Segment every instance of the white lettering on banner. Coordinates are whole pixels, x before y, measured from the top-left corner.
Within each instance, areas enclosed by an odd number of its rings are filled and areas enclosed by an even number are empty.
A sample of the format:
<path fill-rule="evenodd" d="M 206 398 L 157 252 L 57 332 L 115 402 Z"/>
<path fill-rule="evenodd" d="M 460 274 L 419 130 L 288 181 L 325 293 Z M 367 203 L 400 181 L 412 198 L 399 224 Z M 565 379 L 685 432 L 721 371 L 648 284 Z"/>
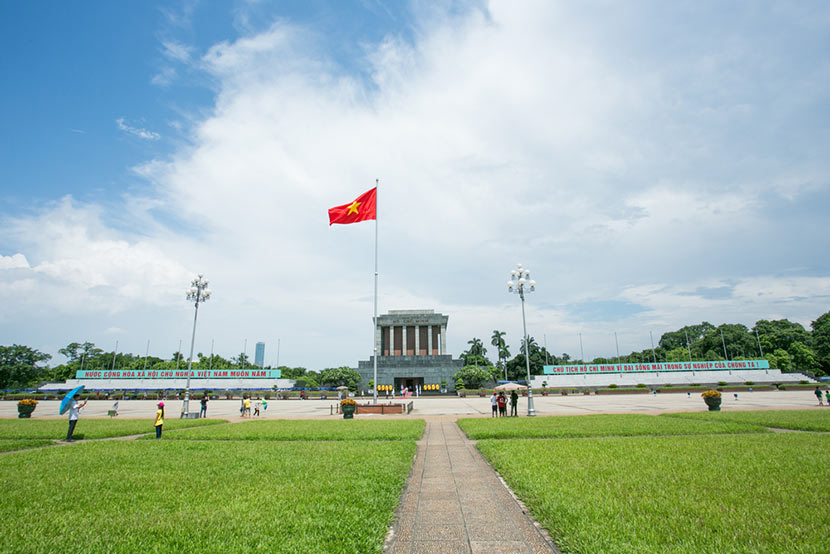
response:
<path fill-rule="evenodd" d="M 594 364 L 554 366 L 548 365 L 543 367 L 544 375 L 560 375 L 602 373 L 626 373 L 649 372 L 684 371 L 728 370 L 761 369 L 769 369 L 769 362 L 765 360 L 736 360 L 732 361 L 704 361 L 682 362 L 652 363 L 620 364 Z"/>
<path fill-rule="evenodd" d="M 160 379 L 180 379 L 187 378 L 189 372 L 185 369 L 183 370 L 108 370 L 104 371 L 96 370 L 82 370 L 76 371 L 76 379 L 143 379 L 147 378 Z M 277 379 L 281 378 L 281 370 L 269 369 L 249 369 L 244 370 L 190 370 L 191 378 L 201 379 L 216 378 L 250 378 Z"/>

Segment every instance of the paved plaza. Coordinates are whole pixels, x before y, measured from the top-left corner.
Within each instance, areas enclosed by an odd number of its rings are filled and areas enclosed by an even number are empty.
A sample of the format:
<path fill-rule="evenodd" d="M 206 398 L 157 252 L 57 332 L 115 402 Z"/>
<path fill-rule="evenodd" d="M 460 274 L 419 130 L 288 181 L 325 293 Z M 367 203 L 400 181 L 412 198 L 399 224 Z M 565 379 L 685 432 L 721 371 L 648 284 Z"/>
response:
<path fill-rule="evenodd" d="M 659 413 L 675 411 L 702 411 L 706 409 L 699 393 L 661 393 L 657 394 L 621 394 L 605 395 L 533 396 L 537 415 L 578 415 L 602 413 Z M 808 409 L 816 406 L 816 399 L 811 389 L 799 391 L 774 391 L 740 392 L 736 400 L 732 393 L 723 393 L 723 410 L 794 409 Z M 407 417 L 414 418 L 430 416 L 452 415 L 462 417 L 489 416 L 491 411 L 489 397 L 434 397 L 412 398 L 413 410 Z M 297 418 L 327 418 L 342 417 L 335 414 L 336 400 L 292 400 L 269 400 L 267 411 L 262 411 L 261 419 Z M 140 418 L 154 418 L 157 400 L 120 400 L 119 405 L 119 417 Z M 208 417 L 224 419 L 239 420 L 240 399 L 234 400 L 210 400 L 208 407 Z M 80 417 L 105 417 L 113 405 L 113 401 L 89 400 Z M 59 401 L 40 401 L 33 415 L 35 419 L 67 416 L 58 416 Z M 0 417 L 17 417 L 16 401 L 0 401 Z M 165 400 L 167 417 L 175 417 L 181 410 L 182 400 Z M 519 397 L 519 416 L 527 416 L 527 398 Z M 396 416 L 361 414 L 357 418 L 388 418 Z M 199 400 L 194 398 L 190 405 L 191 411 L 199 411 Z M 357 399 L 362 403 L 372 401 L 368 399 Z M 387 402 L 385 398 L 378 403 Z"/>

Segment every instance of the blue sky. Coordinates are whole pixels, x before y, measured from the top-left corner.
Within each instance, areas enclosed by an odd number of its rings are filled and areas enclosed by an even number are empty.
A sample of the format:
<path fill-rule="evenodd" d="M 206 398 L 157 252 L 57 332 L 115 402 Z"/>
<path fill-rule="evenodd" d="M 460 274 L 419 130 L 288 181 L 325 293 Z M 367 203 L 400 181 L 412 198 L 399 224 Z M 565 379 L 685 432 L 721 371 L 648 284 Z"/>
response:
<path fill-rule="evenodd" d="M 807 324 L 830 308 L 830 264 L 826 259 L 830 126 L 830 10 L 825 3 L 589 2 L 363 2 L 6 2 L 0 8 L 3 123 L 0 139 L 0 200 L 4 206 L 0 231 L 0 337 L 53 353 L 70 341 L 85 340 L 140 353 L 150 338 L 154 354 L 168 356 L 189 333 L 191 308 L 180 293 L 196 273 L 205 272 L 216 292 L 200 319 L 197 349 L 235 355 L 244 343 L 266 342 L 266 361 L 274 364 L 276 338 L 281 340 L 282 362 L 316 369 L 364 360 L 371 344 L 372 224 L 328 228 L 325 209 L 351 200 L 380 180 L 380 310 L 430 308 L 450 315 L 449 350 L 458 355 L 472 336 L 486 338 L 498 327 L 518 349 L 521 321 L 517 301 L 502 289 L 517 261 L 531 267 L 540 287 L 528 302 L 529 331 L 556 352 L 576 353 L 581 332 L 587 358 L 614 353 L 614 331 L 623 351 L 645 348 L 654 335 L 701 321 L 753 324 L 757 319 L 786 317 Z"/>

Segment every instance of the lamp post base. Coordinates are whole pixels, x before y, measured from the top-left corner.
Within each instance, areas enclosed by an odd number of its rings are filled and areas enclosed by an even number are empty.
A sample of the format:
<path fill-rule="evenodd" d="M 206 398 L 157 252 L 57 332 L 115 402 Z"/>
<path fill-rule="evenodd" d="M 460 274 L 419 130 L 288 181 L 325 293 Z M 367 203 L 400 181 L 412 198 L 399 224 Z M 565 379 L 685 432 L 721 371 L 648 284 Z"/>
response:
<path fill-rule="evenodd" d="M 528 417 L 532 417 L 536 416 L 536 412 L 534 406 L 532 392 L 529 388 L 528 393 Z"/>

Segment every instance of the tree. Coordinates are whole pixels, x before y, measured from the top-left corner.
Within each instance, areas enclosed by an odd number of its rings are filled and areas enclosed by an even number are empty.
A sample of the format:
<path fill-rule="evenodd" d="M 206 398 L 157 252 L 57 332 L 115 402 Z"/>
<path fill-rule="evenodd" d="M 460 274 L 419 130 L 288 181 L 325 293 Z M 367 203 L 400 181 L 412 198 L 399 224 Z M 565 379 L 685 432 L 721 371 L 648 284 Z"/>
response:
<path fill-rule="evenodd" d="M 811 323 L 812 333 L 810 339 L 810 345 L 815 353 L 819 367 L 822 373 L 826 374 L 830 374 L 830 310 Z"/>
<path fill-rule="evenodd" d="M 465 365 L 489 366 L 490 364 L 489 360 L 485 357 L 486 353 L 486 349 L 480 339 L 474 337 L 474 338 L 467 342 L 471 345 L 469 349 L 461 354 L 461 357 L 464 361 Z"/>
<path fill-rule="evenodd" d="M 689 345 L 701 339 L 710 332 L 715 330 L 715 326 L 705 321 L 698 325 L 685 326 L 677 331 L 664 333 L 659 342 L 659 346 L 666 351 L 672 350 L 679 347 L 687 347 L 687 335 L 688 337 Z"/>
<path fill-rule="evenodd" d="M 772 352 L 777 349 L 790 350 L 790 346 L 795 342 L 800 342 L 806 345 L 810 340 L 809 334 L 801 324 L 784 319 L 771 321 L 765 320 L 758 320 L 753 328 L 753 332 L 757 332 L 756 348 L 753 352 L 758 352 L 757 345 L 759 339 L 764 352 Z"/>
<path fill-rule="evenodd" d="M 797 371 L 805 371 L 812 372 L 816 370 L 817 366 L 817 358 L 813 350 L 808 347 L 804 344 L 798 341 L 791 343 L 788 352 L 792 356 L 793 368 Z"/>
<path fill-rule="evenodd" d="M 507 347 L 505 339 L 506 332 L 494 330 L 491 339 L 491 343 L 496 349 L 498 357 L 498 367 L 504 370 L 504 360 L 509 358 L 509 351 L 507 351 Z"/>
<path fill-rule="evenodd" d="M 246 353 L 242 352 L 235 357 L 231 359 L 232 364 L 236 367 L 250 367 L 251 365 L 248 355 Z"/>
<path fill-rule="evenodd" d="M 329 386 L 333 387 L 340 386 L 346 386 L 350 388 L 355 387 L 360 383 L 362 379 L 359 373 L 355 370 L 346 366 L 324 369 L 320 375 L 320 382 L 325 386 Z"/>
<path fill-rule="evenodd" d="M 59 353 L 68 358 L 70 362 L 77 361 L 80 357 L 80 351 L 83 346 L 79 343 L 75 342 L 71 342 L 65 347 L 58 350 Z"/>
<path fill-rule="evenodd" d="M 470 365 L 467 365 L 454 374 L 453 378 L 457 380 L 462 380 L 465 388 L 470 389 L 479 388 L 483 382 L 491 381 L 491 373 L 486 369 Z"/>
<path fill-rule="evenodd" d="M 38 364 L 51 359 L 51 355 L 40 352 L 27 346 L 14 344 L 10 346 L 0 346 L 0 388 L 25 388 L 38 382 L 45 374 L 46 368 Z"/>

